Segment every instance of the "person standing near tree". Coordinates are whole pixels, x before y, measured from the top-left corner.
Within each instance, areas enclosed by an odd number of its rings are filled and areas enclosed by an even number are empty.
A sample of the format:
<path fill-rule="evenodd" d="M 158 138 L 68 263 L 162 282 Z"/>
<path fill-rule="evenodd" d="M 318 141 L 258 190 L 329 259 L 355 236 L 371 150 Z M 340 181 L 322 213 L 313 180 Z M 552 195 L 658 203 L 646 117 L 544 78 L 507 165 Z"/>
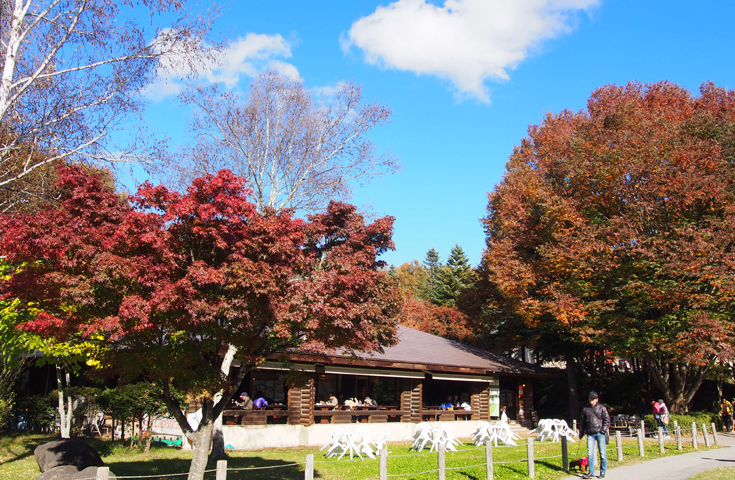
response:
<path fill-rule="evenodd" d="M 581 478 L 589 479 L 595 477 L 595 457 L 596 459 L 595 446 L 597 445 L 600 455 L 600 478 L 604 478 L 606 474 L 607 464 L 607 440 L 610 424 L 610 416 L 606 407 L 599 402 L 599 397 L 596 392 L 591 391 L 588 396 L 589 403 L 582 409 L 580 417 L 580 439 L 587 434 L 587 443 L 589 466 L 589 472 Z"/>
<path fill-rule="evenodd" d="M 725 432 L 728 432 L 732 430 L 733 422 L 732 423 L 733 406 L 726 398 L 724 395 L 722 395 L 720 408 L 721 410 L 721 415 L 723 422 Z"/>

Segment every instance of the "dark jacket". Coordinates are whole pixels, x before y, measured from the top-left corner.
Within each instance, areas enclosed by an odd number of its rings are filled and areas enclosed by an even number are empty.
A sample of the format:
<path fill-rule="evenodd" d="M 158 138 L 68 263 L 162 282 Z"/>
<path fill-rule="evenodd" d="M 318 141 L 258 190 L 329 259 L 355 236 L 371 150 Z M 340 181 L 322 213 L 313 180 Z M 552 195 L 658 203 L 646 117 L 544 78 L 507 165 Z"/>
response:
<path fill-rule="evenodd" d="M 584 407 L 581 412 L 579 429 L 582 435 L 608 432 L 610 425 L 610 416 L 606 407 L 599 402 L 593 407 L 589 404 Z"/>

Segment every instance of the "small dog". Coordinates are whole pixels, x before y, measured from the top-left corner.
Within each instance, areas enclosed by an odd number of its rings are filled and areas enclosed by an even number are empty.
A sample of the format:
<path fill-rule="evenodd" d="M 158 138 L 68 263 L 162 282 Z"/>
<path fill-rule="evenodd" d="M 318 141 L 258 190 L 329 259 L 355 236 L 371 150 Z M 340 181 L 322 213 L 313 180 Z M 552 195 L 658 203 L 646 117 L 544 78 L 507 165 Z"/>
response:
<path fill-rule="evenodd" d="M 589 464 L 588 457 L 583 457 L 583 458 L 576 460 L 570 462 L 570 470 L 573 468 L 577 468 L 582 473 L 588 473 L 589 469 Z"/>

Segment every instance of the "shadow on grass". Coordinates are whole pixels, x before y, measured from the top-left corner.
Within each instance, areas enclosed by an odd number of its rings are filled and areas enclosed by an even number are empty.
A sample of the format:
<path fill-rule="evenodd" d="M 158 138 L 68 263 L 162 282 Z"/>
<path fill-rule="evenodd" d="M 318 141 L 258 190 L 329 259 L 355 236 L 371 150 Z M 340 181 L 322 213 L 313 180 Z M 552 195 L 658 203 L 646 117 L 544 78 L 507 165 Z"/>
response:
<path fill-rule="evenodd" d="M 241 458 L 231 457 L 227 459 L 228 465 L 227 480 L 274 480 L 278 479 L 293 480 L 304 478 L 304 468 L 302 464 L 294 464 L 284 461 L 255 457 Z M 187 477 L 190 464 L 190 459 L 164 459 L 158 458 L 152 461 L 129 461 L 121 460 L 108 462 L 107 466 L 119 477 L 130 476 L 143 476 L 150 480 L 160 480 L 183 479 Z M 216 461 L 210 461 L 207 466 L 206 480 L 215 480 Z M 320 477 L 315 471 L 315 478 Z"/>
<path fill-rule="evenodd" d="M 8 459 L 2 463 L 7 464 L 23 460 L 28 457 L 33 456 L 35 448 L 41 444 L 60 439 L 57 435 L 46 436 L 40 434 L 31 439 L 28 439 L 28 434 L 23 433 L 23 434 L 12 433 L 5 436 L 2 448 L 3 449 L 2 456 L 8 458 Z M 17 446 L 22 445 L 24 451 L 21 453 L 12 452 L 14 443 Z M 15 443 L 15 439 L 21 439 L 25 440 L 19 443 Z"/>

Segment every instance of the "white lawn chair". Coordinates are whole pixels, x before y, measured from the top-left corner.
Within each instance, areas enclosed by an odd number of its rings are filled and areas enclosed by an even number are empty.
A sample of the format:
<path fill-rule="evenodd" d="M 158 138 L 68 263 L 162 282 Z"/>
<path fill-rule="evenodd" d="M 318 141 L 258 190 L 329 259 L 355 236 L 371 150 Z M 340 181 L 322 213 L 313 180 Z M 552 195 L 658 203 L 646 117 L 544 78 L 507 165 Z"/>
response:
<path fill-rule="evenodd" d="M 477 430 L 470 436 L 476 446 L 484 445 L 487 440 L 492 440 L 491 435 L 489 431 L 490 423 L 486 421 L 478 421 L 477 424 Z"/>
<path fill-rule="evenodd" d="M 363 426 L 359 426 L 354 435 L 352 443 L 352 447 L 355 453 L 363 461 L 362 454 L 364 454 L 370 458 L 375 459 L 370 442 L 371 434 L 367 427 Z M 351 457 L 352 459 L 352 452 Z"/>
<path fill-rule="evenodd" d="M 432 434 L 433 438 L 433 443 L 430 452 L 432 452 L 441 444 L 443 444 L 446 450 L 457 451 L 456 446 L 460 444 L 459 440 L 454 436 L 449 426 L 440 424 L 433 428 Z"/>
<path fill-rule="evenodd" d="M 347 450 L 347 446 L 346 431 L 344 427 L 339 427 L 333 431 L 331 440 L 320 449 L 320 451 L 328 447 L 330 448 L 328 450 L 325 458 L 329 458 L 338 454 L 341 454 L 339 458 L 341 458 Z"/>
<path fill-rule="evenodd" d="M 429 443 L 433 444 L 433 432 L 432 428 L 430 424 L 426 422 L 420 422 L 416 427 L 416 431 L 414 435 L 414 440 L 411 449 L 415 450 L 419 452 Z"/>
<path fill-rule="evenodd" d="M 390 430 L 388 427 L 384 427 L 377 432 L 372 434 L 370 442 L 378 451 L 383 448 L 387 448 L 387 440 L 390 434 Z"/>

